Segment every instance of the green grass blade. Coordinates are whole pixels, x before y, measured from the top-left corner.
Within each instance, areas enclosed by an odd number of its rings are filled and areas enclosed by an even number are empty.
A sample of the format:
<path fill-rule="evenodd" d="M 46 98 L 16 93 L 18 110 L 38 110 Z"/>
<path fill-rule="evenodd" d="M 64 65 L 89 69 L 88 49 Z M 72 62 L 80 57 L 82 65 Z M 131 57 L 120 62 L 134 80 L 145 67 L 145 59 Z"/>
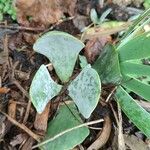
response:
<path fill-rule="evenodd" d="M 150 66 L 146 65 L 140 64 L 129 62 L 124 62 L 120 63 L 121 72 L 126 75 L 129 75 L 130 77 L 145 76 L 150 76 Z"/>
<path fill-rule="evenodd" d="M 138 31 L 146 24 L 150 21 L 150 19 L 146 20 L 146 19 L 150 14 L 150 8 L 148 9 L 137 18 L 134 22 L 129 28 L 120 41 L 122 42 L 120 44 L 119 42 L 118 48 L 116 49 L 118 49 L 128 42 L 131 38 L 132 39 L 135 34 L 136 32 L 137 34 L 137 30 Z"/>
<path fill-rule="evenodd" d="M 130 96 L 128 94 L 122 87 L 119 87 L 116 92 L 115 94 L 115 98 L 117 102 L 118 102 L 120 106 L 123 111 L 128 117 L 138 128 L 139 129 L 149 138 L 150 138 L 150 114 L 134 101 L 134 99 Z"/>
<path fill-rule="evenodd" d="M 129 60 L 133 60 L 146 58 L 150 57 L 150 32 L 146 33 L 145 33 L 139 36 L 138 36 L 131 40 L 129 42 L 119 49 L 119 58 L 120 62 L 128 61 Z"/>
<path fill-rule="evenodd" d="M 150 101 L 150 85 L 146 84 L 139 80 L 134 78 L 130 78 L 129 76 L 124 76 L 125 81 L 122 83 L 122 87 L 123 86 L 128 89 L 132 91 L 138 95 L 142 97 L 146 100 Z"/>
<path fill-rule="evenodd" d="M 127 37 L 129 34 L 130 36 L 130 33 L 134 31 L 135 27 L 140 24 L 142 20 L 150 14 L 150 8 L 148 9 L 138 17 L 134 23 L 130 26 L 128 30 L 124 35 L 122 38 L 123 39 Z"/>

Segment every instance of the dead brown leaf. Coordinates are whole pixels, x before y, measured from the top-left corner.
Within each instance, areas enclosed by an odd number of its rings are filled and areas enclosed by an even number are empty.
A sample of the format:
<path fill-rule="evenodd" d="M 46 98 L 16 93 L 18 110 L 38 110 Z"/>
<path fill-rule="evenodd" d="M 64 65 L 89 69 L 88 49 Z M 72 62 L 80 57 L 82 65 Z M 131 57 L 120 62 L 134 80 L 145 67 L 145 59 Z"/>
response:
<path fill-rule="evenodd" d="M 89 39 L 101 37 L 105 37 L 115 34 L 128 28 L 132 23 L 131 22 L 127 22 L 120 25 L 121 26 L 111 27 L 107 27 L 103 26 L 97 27 L 93 27 L 89 28 L 86 30 L 85 31 L 82 35 L 82 39 L 81 39 L 84 43 L 84 41 Z"/>
<path fill-rule="evenodd" d="M 103 37 L 93 38 L 88 41 L 85 47 L 85 51 L 84 53 L 89 63 L 90 61 L 90 63 L 94 62 L 99 55 L 105 45 L 108 41 L 111 41 L 111 36 L 105 36 L 107 37 Z"/>
<path fill-rule="evenodd" d="M 32 150 L 32 146 L 35 140 L 31 137 L 27 139 L 27 140 L 22 147 L 21 150 Z"/>
<path fill-rule="evenodd" d="M 23 35 L 23 39 L 28 43 L 32 45 L 34 42 L 35 44 L 35 41 L 39 38 L 39 34 L 35 34 L 31 33 L 33 34 L 29 33 L 25 33 L 24 31 Z"/>
<path fill-rule="evenodd" d="M 81 31 L 86 27 L 88 26 L 90 22 L 88 17 L 87 17 L 83 15 L 77 15 L 73 20 L 73 22 L 74 26 L 80 30 Z"/>
<path fill-rule="evenodd" d="M 42 114 L 38 114 L 37 112 L 36 117 L 34 124 L 35 129 L 38 129 L 36 130 L 41 131 L 45 133 L 47 129 L 47 125 L 49 113 L 50 108 L 50 104 L 49 102 Z"/>
<path fill-rule="evenodd" d="M 11 90 L 8 88 L 4 87 L 0 87 L 0 94 L 5 94 L 9 92 Z"/>
<path fill-rule="evenodd" d="M 73 16 L 75 13 L 75 5 L 77 1 L 78 0 L 54 0 L 56 1 L 50 0 L 16 0 L 14 4 L 16 6 L 17 14 L 17 19 L 20 24 L 27 26 L 31 23 L 41 26 L 41 25 L 46 26 L 58 22 L 63 16 L 65 12 L 71 16 Z M 29 18 L 27 17 L 31 17 L 31 19 L 29 22 Z"/>
<path fill-rule="evenodd" d="M 131 150 L 149 150 L 148 145 L 140 139 L 133 135 L 129 136 L 129 135 L 124 134 L 124 139 L 126 144 L 129 146 Z"/>
<path fill-rule="evenodd" d="M 144 0 L 113 0 L 113 3 L 117 4 L 122 7 L 123 5 L 125 7 L 126 6 L 133 3 L 136 7 L 139 7 L 140 6 L 143 1 L 144 3 Z"/>
<path fill-rule="evenodd" d="M 22 142 L 28 138 L 27 134 L 19 134 L 17 135 L 11 140 L 10 145 L 14 146 L 13 147 L 17 145 L 22 143 Z"/>
<path fill-rule="evenodd" d="M 16 119 L 16 108 L 17 104 L 13 101 L 11 101 L 8 106 L 8 114 L 11 118 Z"/>

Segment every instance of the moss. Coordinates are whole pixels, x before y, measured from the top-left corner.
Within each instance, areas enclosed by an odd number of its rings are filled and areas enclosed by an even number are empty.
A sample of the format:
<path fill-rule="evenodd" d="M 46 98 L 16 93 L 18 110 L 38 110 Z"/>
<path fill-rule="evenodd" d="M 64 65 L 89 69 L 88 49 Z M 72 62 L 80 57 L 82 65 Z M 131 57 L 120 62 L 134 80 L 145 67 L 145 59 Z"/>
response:
<path fill-rule="evenodd" d="M 3 19 L 3 16 L 7 14 L 10 15 L 13 20 L 16 20 L 16 13 L 15 9 L 12 4 L 13 0 L 0 0 L 0 21 L 4 20 Z"/>

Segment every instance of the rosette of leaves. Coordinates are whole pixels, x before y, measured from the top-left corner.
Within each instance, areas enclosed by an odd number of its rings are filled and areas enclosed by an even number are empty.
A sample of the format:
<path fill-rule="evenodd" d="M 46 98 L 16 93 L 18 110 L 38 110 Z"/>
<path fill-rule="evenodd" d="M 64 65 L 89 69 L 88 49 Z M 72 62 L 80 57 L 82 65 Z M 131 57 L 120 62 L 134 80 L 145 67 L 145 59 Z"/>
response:
<path fill-rule="evenodd" d="M 127 91 L 134 93 L 139 96 L 142 100 L 150 101 L 150 67 L 148 63 L 146 63 L 150 57 L 150 32 L 139 34 L 144 24 L 150 20 L 145 17 L 150 14 L 150 10 L 148 10 L 138 18 L 129 29 L 125 34 L 123 38 L 117 46 L 107 45 L 102 53 L 93 66 L 96 69 L 100 76 L 101 80 L 103 84 L 112 84 L 116 86 L 116 90 L 114 94 L 115 100 L 119 103 L 121 107 L 124 112 L 135 125 L 148 137 L 150 137 L 150 114 L 144 109 L 131 97 Z"/>
<path fill-rule="evenodd" d="M 31 84 L 30 90 L 29 92 L 31 100 L 38 113 L 42 113 L 46 106 L 48 102 L 58 95 L 58 94 L 62 93 L 62 87 L 69 84 L 68 88 L 69 94 L 68 94 L 74 103 L 77 107 L 79 111 L 85 118 L 89 118 L 91 114 L 94 110 L 98 103 L 100 97 L 101 91 L 101 84 L 99 76 L 95 69 L 91 68 L 91 64 L 83 65 L 83 69 L 73 81 L 69 80 L 73 73 L 74 68 L 80 51 L 83 49 L 84 45 L 83 43 L 74 37 L 69 34 L 62 32 L 52 31 L 47 33 L 40 38 L 36 41 L 33 47 L 35 51 L 46 56 L 52 64 L 58 77 L 60 78 L 61 84 L 56 83 L 52 78 L 46 66 L 42 64 L 36 73 Z M 61 149 L 61 147 L 55 147 L 57 145 L 63 145 L 65 150 L 70 149 L 80 143 L 86 138 L 89 133 L 87 127 L 83 127 L 83 134 L 79 134 L 81 129 L 77 129 L 73 134 L 75 135 L 75 139 L 72 141 L 73 138 L 69 138 L 71 133 L 69 133 L 64 137 L 69 141 L 65 144 L 62 139 L 63 137 L 54 141 L 49 143 L 44 147 L 54 147 L 54 150 Z M 75 118 L 68 111 L 63 109 L 63 110 L 58 117 L 62 119 L 62 122 L 66 123 L 63 127 L 59 120 L 61 120 L 56 118 L 49 124 L 49 128 L 54 128 L 53 136 L 64 130 L 75 126 L 82 123 L 81 122 L 73 121 Z M 79 113 L 77 116 L 77 120 L 81 120 Z M 55 124 L 60 130 L 56 130 Z M 77 110 L 75 110 L 75 114 L 77 114 Z M 68 120 L 64 120 L 65 117 Z M 58 143 L 61 141 L 63 143 Z M 71 115 L 71 117 L 67 116 Z M 52 125 L 54 122 L 54 126 Z"/>
<path fill-rule="evenodd" d="M 6 14 L 10 15 L 13 20 L 16 20 L 16 13 L 15 9 L 12 4 L 13 2 L 13 0 L 0 0 L 0 21 L 4 20 L 3 19 L 3 16 Z"/>

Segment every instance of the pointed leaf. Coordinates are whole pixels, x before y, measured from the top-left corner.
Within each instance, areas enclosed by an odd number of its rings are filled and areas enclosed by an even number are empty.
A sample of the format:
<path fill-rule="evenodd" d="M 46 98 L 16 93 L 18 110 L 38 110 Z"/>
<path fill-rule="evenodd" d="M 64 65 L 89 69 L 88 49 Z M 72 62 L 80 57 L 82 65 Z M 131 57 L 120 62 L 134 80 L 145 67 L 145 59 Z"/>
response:
<path fill-rule="evenodd" d="M 134 101 L 134 99 L 130 96 L 128 94 L 122 87 L 119 87 L 116 92 L 115 96 L 116 100 L 119 104 L 121 107 L 121 108 L 128 117 L 148 138 L 150 138 L 150 114 Z"/>
<path fill-rule="evenodd" d="M 90 12 L 90 17 L 91 21 L 95 24 L 97 24 L 99 20 L 98 15 L 95 9 L 93 7 Z"/>
<path fill-rule="evenodd" d="M 80 41 L 72 36 L 68 34 L 63 32 L 51 31 L 44 35 L 36 41 L 36 42 L 33 47 L 35 51 L 40 53 L 46 56 L 52 63 L 54 67 L 57 74 L 61 80 L 61 81 L 66 82 L 67 82 L 72 74 L 75 64 L 77 57 L 79 53 L 84 46 L 84 44 Z"/>
<path fill-rule="evenodd" d="M 30 91 L 29 92 L 31 100 L 38 113 L 42 113 L 46 106 L 49 101 L 59 93 L 62 87 L 62 86 L 57 84 L 57 83 L 54 82 L 49 73 L 45 65 L 41 65 L 41 66 L 35 75 L 33 79 L 32 83 L 30 87 Z"/>
<path fill-rule="evenodd" d="M 45 140 L 51 138 L 60 133 L 66 130 L 74 127 L 81 124 L 82 122 L 81 117 L 80 119 L 79 114 L 74 104 L 72 103 L 67 105 L 69 106 L 68 107 L 64 105 L 62 105 L 59 109 L 57 116 L 48 124 L 48 129 Z M 83 142 L 84 139 L 89 135 L 89 131 L 87 127 L 83 127 L 71 131 L 60 136 L 52 141 L 48 143 L 41 147 L 45 150 L 49 150 L 47 149 L 54 150 L 68 150 L 72 149 L 77 145 Z M 71 113 L 70 111 L 71 109 Z M 69 107 L 69 110 L 68 108 Z"/>
<path fill-rule="evenodd" d="M 123 77 L 125 81 L 123 81 L 122 86 L 123 86 L 128 89 L 132 91 L 138 95 L 149 101 L 150 101 L 150 85 L 146 84 L 139 80 L 134 78 L 130 78 L 129 76 L 125 76 Z"/>
<path fill-rule="evenodd" d="M 137 59 L 141 59 L 150 57 L 150 43 L 149 45 L 150 37 L 150 33 L 148 32 L 136 37 L 129 41 L 124 45 L 118 49 L 119 51 L 119 58 L 121 62 L 123 62 L 128 60 Z"/>
<path fill-rule="evenodd" d="M 82 115 L 86 118 L 89 118 L 91 114 L 97 105 L 100 97 L 101 89 L 101 84 L 99 76 L 97 72 L 93 69 L 92 69 L 90 65 L 89 65 L 85 67 L 81 72 L 72 82 L 69 86 L 68 89 L 69 91 L 69 95 L 73 100 L 77 106 Z"/>
<path fill-rule="evenodd" d="M 113 46 L 113 45 L 108 44 L 110 45 L 106 45 L 106 46 L 99 57 L 94 64 L 93 67 L 98 73 L 103 84 L 107 84 L 112 83 L 110 84 L 115 84 L 119 82 L 120 82 L 120 81 L 122 77 L 120 71 L 119 61 L 118 58 L 118 54 L 115 50 Z"/>

